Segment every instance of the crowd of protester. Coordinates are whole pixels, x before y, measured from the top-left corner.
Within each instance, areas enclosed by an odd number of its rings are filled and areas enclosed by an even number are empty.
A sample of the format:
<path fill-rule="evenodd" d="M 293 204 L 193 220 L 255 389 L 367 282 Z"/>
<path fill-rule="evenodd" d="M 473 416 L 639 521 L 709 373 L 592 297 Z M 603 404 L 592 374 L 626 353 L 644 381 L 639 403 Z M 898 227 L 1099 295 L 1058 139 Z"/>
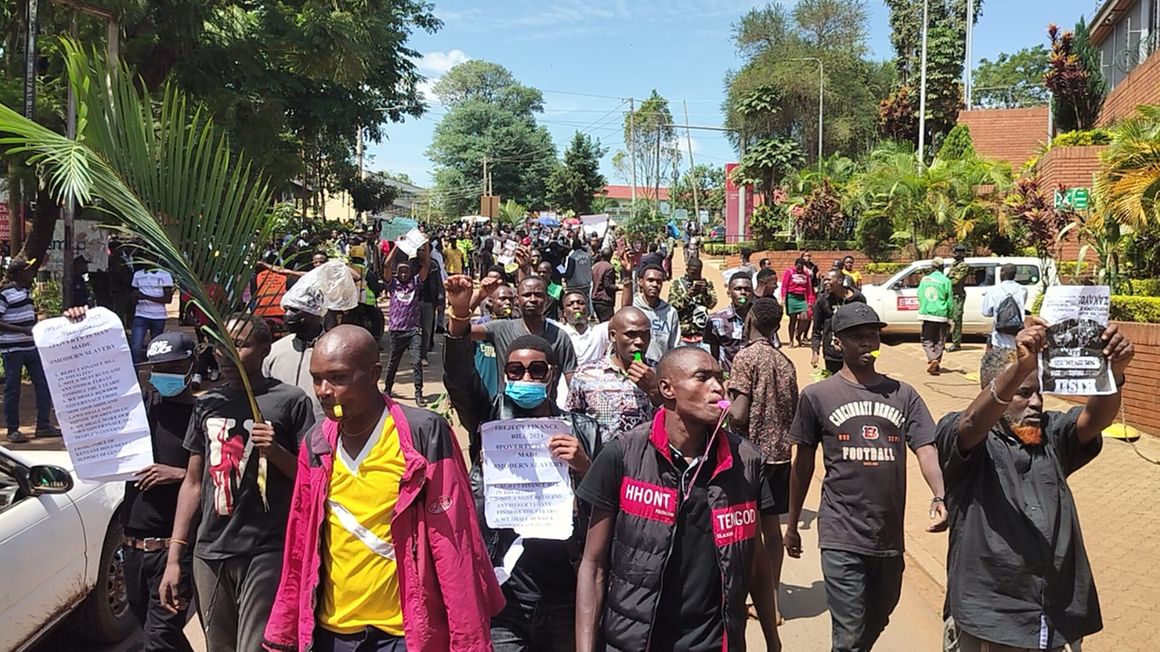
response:
<path fill-rule="evenodd" d="M 294 233 L 267 244 L 242 310 L 228 320 L 240 360 L 214 352 L 169 321 L 165 308 L 178 289 L 164 269 L 140 268 L 129 279 L 135 305 L 123 307 L 134 357 L 148 373 L 146 399 L 156 462 L 126 486 L 124 552 L 130 605 L 145 629 L 145 650 L 189 650 L 182 628 L 195 604 L 209 650 L 501 650 L 744 650 L 748 619 L 758 619 L 766 650 L 781 650 L 779 586 L 784 559 L 802 556 L 800 523 L 820 447 L 825 471 L 817 526 L 833 650 L 871 650 L 902 593 L 907 453 L 915 455 L 931 494 L 929 531 L 950 530 L 945 650 L 1073 649 L 1101 627 L 1099 607 L 1066 477 L 1099 454 L 1102 429 L 1115 418 L 1121 394 L 1096 397 L 1067 413 L 1044 411 L 1036 369 L 1046 324 L 1030 316 L 1016 333 L 997 333 L 984 361 L 980 392 L 968 408 L 935 422 L 918 390 L 876 370 L 882 322 L 860 294 L 861 278 L 849 257 L 822 273 L 806 254 L 782 273 L 748 259 L 726 279 L 727 304 L 719 311 L 715 286 L 704 277 L 696 238 L 646 237 L 529 222 L 521 225 L 461 224 L 422 227 L 427 241 L 414 255 L 366 230 Z M 559 420 L 546 446 L 565 465 L 576 500 L 571 538 L 528 539 L 509 529 L 488 527 L 481 430 L 490 421 L 541 417 Z M 25 307 L 28 283 L 17 260 L 0 291 L 0 340 L 6 366 L 35 358 Z M 324 309 L 323 289 L 288 292 L 327 260 L 342 260 L 358 290 L 357 306 L 340 313 Z M 469 444 L 466 459 L 447 419 L 425 408 L 424 370 L 433 351 L 440 351 L 448 400 Z M 801 389 L 778 334 L 785 317 L 789 346 L 809 346 L 831 376 Z M 930 279 L 939 305 L 923 306 L 922 318 L 941 334 L 953 321 L 954 268 L 949 277 Z M 1102 335 L 1118 388 L 1133 347 L 1112 324 Z M 393 392 L 400 365 L 408 353 L 414 388 L 413 407 Z M 673 279 L 671 260 L 682 243 L 686 272 Z M 11 441 L 14 429 L 7 390 L 5 404 Z M 79 306 L 65 312 L 73 321 L 86 318 Z M 263 419 L 253 420 L 248 386 Z"/>

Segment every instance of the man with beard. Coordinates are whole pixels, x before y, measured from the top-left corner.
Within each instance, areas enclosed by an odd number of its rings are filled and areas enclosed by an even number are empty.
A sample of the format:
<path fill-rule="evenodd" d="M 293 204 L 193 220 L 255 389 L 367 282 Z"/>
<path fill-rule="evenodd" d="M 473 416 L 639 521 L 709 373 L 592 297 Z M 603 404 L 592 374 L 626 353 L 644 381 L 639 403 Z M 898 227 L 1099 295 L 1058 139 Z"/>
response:
<path fill-rule="evenodd" d="M 1066 479 L 1102 452 L 1102 430 L 1113 423 L 1119 413 L 1126 371 L 1134 355 L 1134 346 L 1112 323 L 1100 335 L 1116 386 L 1116 393 L 1089 397 L 1086 403 L 1065 413 L 1044 410 L 1038 374 L 1039 355 L 1047 341 L 1047 323 L 1033 316 L 1016 336 L 1016 349 L 994 348 L 985 354 L 980 375 L 981 392 L 965 411 L 948 414 L 938 424 L 939 455 L 947 487 L 947 508 L 951 515 L 944 649 L 965 652 L 1079 649 L 1082 638 L 1103 628 L 1099 604 L 1080 529 L 1078 512 Z"/>
<path fill-rule="evenodd" d="M 709 345 L 711 354 L 717 359 L 726 373 L 730 371 L 734 357 L 745 344 L 744 328 L 746 318 L 749 313 L 753 293 L 752 276 L 748 271 L 742 270 L 734 273 L 729 280 L 728 288 L 730 303 L 724 310 L 711 314 L 704 330 L 703 341 Z"/>
<path fill-rule="evenodd" d="M 832 325 L 845 361 L 840 373 L 803 388 L 788 439 L 795 446 L 790 481 L 790 507 L 784 542 L 788 556 L 798 559 L 803 552 L 798 527 L 806 494 L 813 479 L 817 448 L 822 447 L 825 469 L 818 525 L 822 569 L 832 624 L 832 648 L 834 652 L 870 651 L 885 627 L 900 597 L 903 572 L 903 516 L 905 511 L 907 446 L 913 451 L 932 494 L 929 531 L 942 531 L 946 519 L 942 475 L 935 446 L 934 424 L 925 403 L 913 387 L 881 374 L 875 369 L 881 329 L 885 326 L 873 309 L 860 302 L 839 307 Z"/>
<path fill-rule="evenodd" d="M 594 462 L 576 495 L 593 509 L 577 583 L 576 648 L 581 652 L 600 650 L 745 650 L 746 596 L 752 590 L 765 638 L 766 651 L 781 650 L 774 613 L 773 584 L 766 550 L 760 546 L 759 530 L 774 542 L 778 522 L 773 498 L 762 474 L 762 453 L 751 443 L 722 428 L 724 391 L 719 364 L 703 349 L 684 347 L 669 352 L 658 366 L 659 390 L 665 404 L 652 420 L 610 441 Z"/>
<path fill-rule="evenodd" d="M 837 373 L 843 366 L 842 354 L 833 335 L 832 320 L 835 312 L 840 306 L 854 302 L 865 303 L 865 298 L 858 290 L 846 285 L 846 276 L 838 269 L 830 269 L 823 278 L 823 292 L 817 299 L 814 306 L 813 325 L 811 340 L 812 351 L 811 366 L 815 368 L 819 365 L 819 351 L 824 359 L 826 371 L 832 375 Z"/>
<path fill-rule="evenodd" d="M 262 371 L 263 375 L 300 388 L 312 402 L 316 422 L 322 420 L 323 412 L 318 399 L 314 392 L 309 370 L 315 341 L 323 332 L 324 301 L 320 289 L 313 288 L 306 292 L 286 293 L 280 303 L 284 311 L 283 325 L 289 334 L 272 343 L 270 354 L 263 360 Z"/>

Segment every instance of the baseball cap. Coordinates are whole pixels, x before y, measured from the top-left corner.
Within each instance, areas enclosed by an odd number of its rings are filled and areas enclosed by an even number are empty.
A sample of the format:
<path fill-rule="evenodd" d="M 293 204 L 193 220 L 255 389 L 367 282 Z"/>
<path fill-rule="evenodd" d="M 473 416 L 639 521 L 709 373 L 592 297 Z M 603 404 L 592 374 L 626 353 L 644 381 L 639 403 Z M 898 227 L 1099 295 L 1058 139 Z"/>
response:
<path fill-rule="evenodd" d="M 832 320 L 832 332 L 838 333 L 851 328 L 871 323 L 881 329 L 887 325 L 880 320 L 877 313 L 865 303 L 856 302 L 843 305 L 836 310 Z"/>
<path fill-rule="evenodd" d="M 967 247 L 962 244 L 957 244 L 953 247 L 952 251 L 957 254 L 958 253 L 967 253 Z"/>
<path fill-rule="evenodd" d="M 168 331 L 162 333 L 151 340 L 146 350 L 146 358 L 139 366 L 164 363 L 188 359 L 193 357 L 196 345 L 192 338 L 184 332 L 176 331 Z"/>

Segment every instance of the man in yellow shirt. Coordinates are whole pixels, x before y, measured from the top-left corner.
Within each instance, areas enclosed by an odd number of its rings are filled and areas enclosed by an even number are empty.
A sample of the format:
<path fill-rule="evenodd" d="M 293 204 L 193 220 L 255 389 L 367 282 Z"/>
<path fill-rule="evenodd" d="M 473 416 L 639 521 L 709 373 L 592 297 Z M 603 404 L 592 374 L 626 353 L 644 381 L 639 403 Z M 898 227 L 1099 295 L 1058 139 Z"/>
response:
<path fill-rule="evenodd" d="M 456 246 L 454 239 L 449 239 L 448 243 L 442 248 L 442 254 L 444 258 L 444 266 L 448 275 L 464 273 L 464 253 Z"/>

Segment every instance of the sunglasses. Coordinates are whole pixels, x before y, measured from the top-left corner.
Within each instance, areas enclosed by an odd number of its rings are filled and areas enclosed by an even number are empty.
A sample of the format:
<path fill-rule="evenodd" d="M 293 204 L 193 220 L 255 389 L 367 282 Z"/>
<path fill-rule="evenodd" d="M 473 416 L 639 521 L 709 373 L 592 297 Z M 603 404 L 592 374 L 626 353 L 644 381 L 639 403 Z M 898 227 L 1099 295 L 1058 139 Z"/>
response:
<path fill-rule="evenodd" d="M 534 361 L 525 366 L 522 362 L 508 362 L 504 368 L 505 377 L 509 380 L 514 381 L 522 380 L 527 373 L 533 380 L 542 381 L 547 378 L 551 370 L 551 366 L 546 361 Z"/>

